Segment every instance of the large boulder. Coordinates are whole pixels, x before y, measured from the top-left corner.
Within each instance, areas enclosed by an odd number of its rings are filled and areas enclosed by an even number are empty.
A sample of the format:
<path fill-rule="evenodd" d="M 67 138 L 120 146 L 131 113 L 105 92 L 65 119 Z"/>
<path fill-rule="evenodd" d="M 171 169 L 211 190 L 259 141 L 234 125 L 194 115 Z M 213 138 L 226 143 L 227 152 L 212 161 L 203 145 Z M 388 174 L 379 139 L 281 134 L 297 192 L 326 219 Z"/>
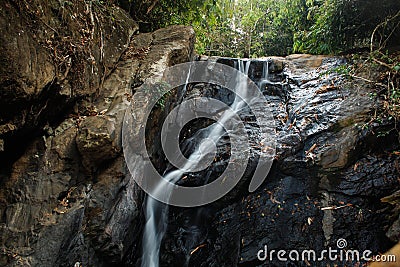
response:
<path fill-rule="evenodd" d="M 84 119 L 80 126 L 76 141 L 78 149 L 82 157 L 82 164 L 89 170 L 98 167 L 102 163 L 116 157 L 121 150 L 121 147 L 116 144 L 114 140 L 114 136 L 120 134 L 115 131 L 114 122 L 105 117 L 100 115 L 101 116 L 92 116 Z"/>

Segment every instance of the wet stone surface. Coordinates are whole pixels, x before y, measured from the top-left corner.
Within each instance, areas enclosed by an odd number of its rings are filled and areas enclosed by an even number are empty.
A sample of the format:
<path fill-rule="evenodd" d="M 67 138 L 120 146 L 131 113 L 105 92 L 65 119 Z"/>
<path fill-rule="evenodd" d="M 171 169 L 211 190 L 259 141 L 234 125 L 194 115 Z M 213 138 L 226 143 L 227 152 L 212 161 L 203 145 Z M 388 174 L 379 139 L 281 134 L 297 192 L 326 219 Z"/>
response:
<path fill-rule="evenodd" d="M 263 93 L 270 104 L 276 120 L 277 142 L 277 154 L 271 171 L 262 186 L 252 194 L 246 190 L 257 158 L 257 149 L 252 149 L 253 155 L 250 159 L 247 172 L 235 188 L 227 196 L 212 204 L 199 208 L 171 208 L 167 233 L 161 246 L 161 266 L 244 266 L 248 267 L 267 266 L 331 266 L 345 266 L 345 261 L 324 259 L 318 262 L 297 261 L 279 262 L 276 257 L 272 260 L 260 261 L 256 254 L 267 245 L 269 250 L 314 250 L 318 253 L 327 248 L 337 249 L 337 239 L 344 238 L 347 242 L 346 249 L 371 250 L 374 254 L 385 251 L 393 244 L 384 234 L 395 219 L 390 218 L 390 206 L 379 202 L 381 198 L 397 190 L 399 186 L 398 157 L 390 153 L 397 145 L 392 143 L 392 137 L 379 137 L 371 130 L 361 128 L 373 106 L 373 101 L 361 83 L 349 82 L 335 72 L 335 68 L 345 63 L 345 59 L 314 56 L 285 58 L 285 68 L 273 74 L 274 79 L 263 84 Z M 180 181 L 181 185 L 193 186 L 193 181 L 215 179 L 229 160 L 226 150 L 219 148 L 217 153 L 218 163 L 203 172 Z M 251 144 L 257 144 L 258 127 L 250 121 L 245 122 Z M 214 97 L 229 103 L 229 98 L 222 92 L 215 93 Z M 205 89 L 198 85 L 191 91 L 199 95 Z M 234 66 L 227 58 L 222 63 Z M 346 263 L 354 266 L 356 261 Z M 376 149 L 377 142 L 380 148 Z"/>

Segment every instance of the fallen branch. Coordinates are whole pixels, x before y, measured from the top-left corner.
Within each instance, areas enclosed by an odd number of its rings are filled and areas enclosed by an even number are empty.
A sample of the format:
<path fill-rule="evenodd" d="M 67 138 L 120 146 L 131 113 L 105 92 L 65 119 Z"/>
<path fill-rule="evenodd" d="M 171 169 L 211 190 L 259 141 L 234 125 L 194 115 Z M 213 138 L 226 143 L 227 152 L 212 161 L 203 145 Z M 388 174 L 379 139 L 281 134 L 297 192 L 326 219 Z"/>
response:
<path fill-rule="evenodd" d="M 379 60 L 374 57 L 372 57 L 372 60 L 377 63 L 390 69 L 394 68 L 393 67 L 393 66 L 383 62 Z"/>
<path fill-rule="evenodd" d="M 379 85 L 386 88 L 388 86 L 381 83 L 374 81 L 358 76 L 357 76 L 353 74 L 349 74 L 351 78 L 352 77 L 353 78 L 362 80 L 369 83 L 373 83 L 377 85 Z"/>

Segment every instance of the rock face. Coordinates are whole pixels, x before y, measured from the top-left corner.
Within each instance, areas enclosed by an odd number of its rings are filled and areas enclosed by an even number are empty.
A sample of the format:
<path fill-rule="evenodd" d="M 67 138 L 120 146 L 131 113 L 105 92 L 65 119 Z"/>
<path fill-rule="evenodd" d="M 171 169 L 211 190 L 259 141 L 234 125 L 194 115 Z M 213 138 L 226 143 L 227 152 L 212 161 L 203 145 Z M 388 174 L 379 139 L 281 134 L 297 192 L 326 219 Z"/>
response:
<path fill-rule="evenodd" d="M 383 135 L 392 125 L 367 124 L 376 103 L 370 96 L 371 87 L 359 81 L 348 81 L 334 70 L 345 63 L 344 59 L 305 55 L 295 55 L 285 58 L 273 58 L 269 65 L 270 79 L 262 89 L 273 110 L 277 125 L 277 154 L 272 170 L 261 187 L 253 193 L 248 194 L 246 183 L 241 183 L 226 197 L 208 206 L 189 209 L 171 208 L 169 226 L 161 248 L 161 266 L 255 266 L 343 266 L 345 261 L 324 259 L 312 262 L 291 260 L 279 262 L 276 255 L 266 263 L 257 258 L 258 252 L 268 245 L 268 251 L 284 249 L 288 251 L 295 249 L 299 251 L 314 249 L 319 257 L 324 248 L 338 249 L 336 241 L 342 238 L 347 241 L 346 249 L 370 250 L 375 254 L 386 251 L 398 239 L 397 222 L 389 228 L 396 218 L 391 217 L 390 206 L 381 202 L 381 198 L 399 189 L 398 157 L 395 151 L 399 147 L 397 131 L 389 131 L 389 134 Z M 218 166 L 226 164 L 229 160 L 225 154 L 226 149 L 220 149 L 216 157 L 223 159 Z M 256 60 L 249 70 L 255 80 L 260 76 Z M 179 184 L 193 185 L 192 178 L 189 174 L 187 179 Z M 214 94 L 219 100 L 230 102 L 223 94 Z M 198 94 L 200 85 L 196 85 L 188 94 Z M 246 121 L 248 130 L 257 132 L 251 122 Z M 224 64 L 233 65 L 232 59 L 220 59 Z M 221 172 L 215 167 L 209 179 Z M 357 264 L 355 259 L 346 263 L 353 267 Z M 392 242 L 385 236 L 388 229 Z M 196 179 L 205 179 L 204 172 Z M 361 263 L 366 261 L 360 258 Z"/>
<path fill-rule="evenodd" d="M 131 40 L 132 35 L 138 30 L 138 26 L 124 11 L 112 6 L 100 6 L 91 2 L 85 3 L 81 1 L 36 1 L 1 1 L 0 6 L 0 23 L 1 27 L 0 47 L 1 51 L 0 58 L 0 139 L 4 141 L 2 159 L 9 160 L 11 154 L 14 161 L 23 150 L 28 140 L 27 136 L 35 136 L 43 133 L 42 128 L 47 124 L 56 124 L 61 123 L 59 117 L 68 112 L 77 100 L 92 94 L 101 87 L 105 77 L 112 72 Z"/>
<path fill-rule="evenodd" d="M 0 266 L 73 266 L 78 262 L 83 266 L 121 266 L 128 254 L 133 252 L 140 233 L 140 212 L 143 196 L 128 172 L 121 151 L 121 132 L 124 113 L 134 94 L 134 89 L 148 79 L 156 79 L 167 66 L 191 60 L 195 33 L 190 27 L 174 26 L 151 33 L 137 34 L 137 25 L 123 11 L 111 6 L 98 6 L 94 2 L 74 1 L 62 4 L 58 1 L 35 1 L 16 3 L 3 0 L 0 5 L 1 45 L 0 94 L 0 148 L 5 164 L 1 166 L 0 207 Z M 21 150 L 17 153 L 13 150 L 19 142 Z M 59 57 L 66 57 L 60 69 Z M 85 24 L 87 28 L 77 29 L 81 22 Z M 57 50 L 65 47 L 73 49 L 68 51 Z M 68 41 L 68 45 L 59 43 L 63 39 Z M 83 46 L 74 42 L 79 39 Z M 57 36 L 58 31 L 66 36 Z M 79 14 L 89 14 L 81 18 Z"/>
<path fill-rule="evenodd" d="M 118 138 L 114 137 L 119 135 L 115 128 L 116 121 L 109 118 L 103 115 L 96 116 L 92 116 L 85 119 L 80 125 L 78 134 L 76 140 L 76 144 L 79 151 L 82 156 L 82 163 L 88 170 L 97 169 L 103 163 L 116 157 L 120 152 L 120 147 L 118 144 Z"/>

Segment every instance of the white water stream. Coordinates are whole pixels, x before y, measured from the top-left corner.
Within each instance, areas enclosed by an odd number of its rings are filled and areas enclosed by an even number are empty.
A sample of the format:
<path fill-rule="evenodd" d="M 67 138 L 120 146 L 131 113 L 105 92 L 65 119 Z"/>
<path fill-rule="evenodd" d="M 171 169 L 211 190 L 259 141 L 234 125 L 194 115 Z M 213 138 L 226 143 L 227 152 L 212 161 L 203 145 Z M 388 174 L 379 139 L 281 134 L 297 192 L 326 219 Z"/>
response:
<path fill-rule="evenodd" d="M 142 252 L 141 267 L 159 267 L 159 255 L 161 242 L 168 225 L 168 205 L 160 202 L 147 195 L 145 206 L 145 216 L 146 222 L 143 235 L 142 246 Z M 222 127 L 228 120 L 232 118 L 232 112 L 224 112 L 218 121 L 209 126 L 207 130 L 206 136 L 195 149 L 182 169 L 177 169 L 169 172 L 162 178 L 172 183 L 176 183 L 184 174 L 197 165 L 210 150 L 215 147 L 219 139 L 224 135 L 224 128 Z M 246 79 L 239 79 L 235 89 L 236 90 L 235 99 L 231 106 L 234 113 L 238 113 L 245 105 L 245 101 L 237 95 L 246 96 L 247 88 L 247 83 Z M 238 60 L 238 70 L 248 76 L 248 74 L 251 61 Z M 262 79 L 267 79 L 268 71 L 268 64 L 264 65 L 263 75 Z M 167 190 L 159 184 L 153 192 L 156 195 L 163 190 Z M 188 76 L 186 81 L 189 81 L 190 70 Z M 186 83 L 183 91 L 188 87 Z M 187 259 L 187 265 L 190 256 L 190 254 Z M 171 192 L 167 192 L 169 195 Z"/>

